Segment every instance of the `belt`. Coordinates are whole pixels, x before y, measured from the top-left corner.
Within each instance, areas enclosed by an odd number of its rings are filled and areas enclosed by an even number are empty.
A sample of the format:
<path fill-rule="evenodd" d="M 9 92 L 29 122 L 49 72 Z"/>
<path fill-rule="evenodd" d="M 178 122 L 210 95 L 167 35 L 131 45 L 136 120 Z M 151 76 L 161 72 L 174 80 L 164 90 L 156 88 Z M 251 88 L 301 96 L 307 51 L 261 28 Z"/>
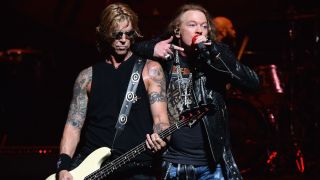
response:
<path fill-rule="evenodd" d="M 162 165 L 162 167 L 164 175 L 163 176 L 162 175 L 163 179 L 167 179 L 168 174 L 170 169 L 172 166 L 177 168 L 176 174 L 177 172 L 177 178 L 178 176 L 179 180 L 190 179 L 188 180 L 196 179 L 196 174 L 195 167 L 194 165 L 180 164 L 172 163 L 164 161 Z"/>

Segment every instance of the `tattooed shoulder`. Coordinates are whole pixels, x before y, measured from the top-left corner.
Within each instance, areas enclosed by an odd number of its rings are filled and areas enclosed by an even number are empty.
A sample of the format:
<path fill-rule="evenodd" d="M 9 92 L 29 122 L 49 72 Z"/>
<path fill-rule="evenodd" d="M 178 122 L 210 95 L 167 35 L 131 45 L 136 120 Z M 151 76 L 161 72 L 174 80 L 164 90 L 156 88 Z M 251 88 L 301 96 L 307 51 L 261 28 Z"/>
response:
<path fill-rule="evenodd" d="M 158 62 L 150 60 L 147 61 L 148 74 L 152 80 L 159 81 L 164 77 L 164 74 L 161 66 Z"/>
<path fill-rule="evenodd" d="M 90 67 L 80 72 L 80 73 L 75 83 L 73 93 L 73 97 L 70 106 L 68 116 L 67 123 L 77 128 L 82 128 L 83 124 L 84 123 L 86 114 L 88 101 L 87 92 L 87 87 L 92 80 L 92 68 Z"/>
<path fill-rule="evenodd" d="M 150 91 L 148 92 L 149 96 L 149 100 L 151 104 L 154 104 L 156 102 L 166 102 L 166 83 L 164 73 L 161 66 L 158 62 L 152 61 L 147 61 L 148 75 L 150 78 L 150 83 L 153 88 L 150 88 Z"/>
<path fill-rule="evenodd" d="M 83 88 L 90 83 L 91 83 L 92 79 L 92 67 L 88 67 L 90 68 L 87 68 L 81 71 L 76 81 L 76 83 L 77 83 Z"/>

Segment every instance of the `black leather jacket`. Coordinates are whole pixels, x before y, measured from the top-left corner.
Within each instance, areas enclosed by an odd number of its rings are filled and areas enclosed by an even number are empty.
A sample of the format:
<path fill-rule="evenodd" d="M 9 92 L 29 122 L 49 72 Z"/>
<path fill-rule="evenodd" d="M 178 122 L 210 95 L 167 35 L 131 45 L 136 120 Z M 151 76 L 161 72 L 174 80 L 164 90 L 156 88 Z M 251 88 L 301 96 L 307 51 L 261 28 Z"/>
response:
<path fill-rule="evenodd" d="M 211 115 L 204 116 L 202 120 L 204 124 L 212 156 L 214 161 L 221 164 L 225 175 L 226 179 L 243 179 L 234 160 L 230 148 L 230 144 L 227 109 L 224 98 L 225 91 L 227 83 L 231 83 L 235 87 L 248 91 L 252 91 L 259 88 L 259 80 L 257 75 L 253 70 L 237 61 L 233 54 L 226 45 L 219 43 L 214 43 L 204 52 L 200 53 L 195 59 L 195 68 L 196 75 L 194 79 L 194 90 L 198 101 L 209 100 L 215 107 L 216 112 Z M 133 47 L 134 51 L 142 56 L 152 59 L 154 46 L 161 39 L 154 39 L 154 40 L 138 43 Z M 170 79 L 170 71 L 174 62 L 169 60 L 164 63 L 166 67 L 164 69 L 167 73 L 167 78 Z"/>

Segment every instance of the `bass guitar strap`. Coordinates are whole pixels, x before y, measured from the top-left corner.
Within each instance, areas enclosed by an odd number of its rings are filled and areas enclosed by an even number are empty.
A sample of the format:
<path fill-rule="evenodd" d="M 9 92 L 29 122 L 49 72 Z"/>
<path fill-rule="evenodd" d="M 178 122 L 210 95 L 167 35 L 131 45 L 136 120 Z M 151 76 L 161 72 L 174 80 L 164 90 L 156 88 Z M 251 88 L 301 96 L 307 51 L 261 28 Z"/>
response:
<path fill-rule="evenodd" d="M 137 89 L 143 68 L 146 62 L 147 61 L 139 58 L 135 63 L 134 67 L 133 68 L 129 83 L 127 89 L 124 100 L 122 104 L 120 112 L 118 118 L 115 128 L 116 128 L 116 132 L 113 140 L 112 147 L 112 149 L 114 144 L 115 140 L 123 131 L 127 122 L 132 105 L 134 103 L 137 101 L 136 91 Z"/>

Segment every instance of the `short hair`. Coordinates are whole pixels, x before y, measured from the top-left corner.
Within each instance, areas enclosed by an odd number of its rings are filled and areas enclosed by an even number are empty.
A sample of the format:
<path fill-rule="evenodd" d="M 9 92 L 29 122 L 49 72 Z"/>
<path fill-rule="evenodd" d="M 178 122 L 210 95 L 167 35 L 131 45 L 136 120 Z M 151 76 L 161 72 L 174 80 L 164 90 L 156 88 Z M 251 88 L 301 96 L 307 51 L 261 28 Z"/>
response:
<path fill-rule="evenodd" d="M 167 30 L 168 33 L 171 34 L 175 34 L 175 32 L 180 25 L 181 22 L 180 21 L 181 16 L 186 12 L 190 10 L 194 10 L 202 12 L 205 16 L 208 24 L 208 38 L 214 40 L 215 40 L 215 30 L 213 25 L 212 24 L 211 20 L 211 16 L 207 10 L 200 5 L 194 4 L 187 4 L 183 5 L 177 10 L 175 15 L 172 20 L 169 24 Z"/>
<path fill-rule="evenodd" d="M 112 33 L 114 32 L 120 22 L 125 21 L 131 22 L 132 27 L 134 32 L 135 32 L 135 36 L 133 37 L 142 37 L 141 33 L 138 26 L 138 17 L 136 13 L 126 4 L 122 3 L 115 3 L 108 5 L 102 12 L 100 18 L 100 22 L 96 29 L 97 37 L 97 48 L 103 55 L 113 41 Z"/>

